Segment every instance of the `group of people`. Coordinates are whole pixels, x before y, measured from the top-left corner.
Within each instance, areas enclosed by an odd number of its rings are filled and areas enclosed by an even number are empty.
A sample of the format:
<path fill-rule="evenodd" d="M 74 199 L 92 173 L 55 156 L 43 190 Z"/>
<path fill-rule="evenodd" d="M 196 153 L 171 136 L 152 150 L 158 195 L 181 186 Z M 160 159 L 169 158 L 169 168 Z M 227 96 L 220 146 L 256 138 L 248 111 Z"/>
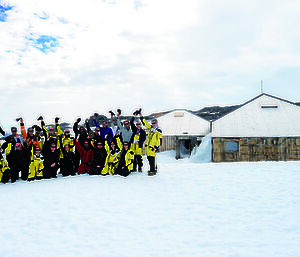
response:
<path fill-rule="evenodd" d="M 87 173 L 91 175 L 117 175 L 126 176 L 135 171 L 142 172 L 143 166 L 143 147 L 145 146 L 150 169 L 148 171 L 149 176 L 155 175 L 157 171 L 156 155 L 162 143 L 162 132 L 158 126 L 157 120 L 153 119 L 150 124 L 145 119 L 141 113 L 141 109 L 134 112 L 131 120 L 120 121 L 121 110 L 118 108 L 116 118 L 117 122 L 117 126 L 109 127 L 106 121 L 103 121 L 101 127 L 97 121 L 97 114 L 95 113 L 93 117 L 93 121 L 95 129 L 91 130 L 88 119 L 85 120 L 84 125 L 80 125 L 81 119 L 77 119 L 73 126 L 74 137 L 72 137 L 69 129 L 62 130 L 59 122 L 59 118 L 55 118 L 55 126 L 47 129 L 42 115 L 37 119 L 41 125 L 34 125 L 26 130 L 23 119 L 19 118 L 15 120 L 20 123 L 21 135 L 19 135 L 17 127 L 11 127 L 11 135 L 7 135 L 4 130 L 0 127 L 0 134 L 5 136 L 3 145 L 0 144 L 0 182 L 7 183 L 10 179 L 13 184 L 20 176 L 22 180 L 48 179 L 57 177 L 58 172 L 65 176 Z M 115 115 L 111 110 L 111 122 Z"/>

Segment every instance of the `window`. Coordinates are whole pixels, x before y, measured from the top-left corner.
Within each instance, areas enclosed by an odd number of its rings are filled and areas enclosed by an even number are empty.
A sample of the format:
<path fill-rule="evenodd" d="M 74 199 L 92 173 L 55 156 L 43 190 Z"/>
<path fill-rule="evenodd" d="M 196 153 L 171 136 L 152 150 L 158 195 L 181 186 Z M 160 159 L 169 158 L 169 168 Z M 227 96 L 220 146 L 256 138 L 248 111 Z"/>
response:
<path fill-rule="evenodd" d="M 175 112 L 174 115 L 174 117 L 184 117 L 184 113 L 182 112 Z"/>
<path fill-rule="evenodd" d="M 234 152 L 239 150 L 239 143 L 236 141 L 227 141 L 225 144 L 225 151 L 229 151 Z"/>
<path fill-rule="evenodd" d="M 262 105 L 261 108 L 264 109 L 276 109 L 279 107 L 276 105 Z"/>

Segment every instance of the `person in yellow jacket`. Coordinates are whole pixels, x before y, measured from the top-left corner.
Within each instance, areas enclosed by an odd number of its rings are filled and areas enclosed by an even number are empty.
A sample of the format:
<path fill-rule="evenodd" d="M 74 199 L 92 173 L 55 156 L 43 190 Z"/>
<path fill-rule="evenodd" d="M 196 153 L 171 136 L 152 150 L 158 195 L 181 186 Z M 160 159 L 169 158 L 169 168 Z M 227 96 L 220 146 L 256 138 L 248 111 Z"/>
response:
<path fill-rule="evenodd" d="M 155 119 L 152 120 L 150 125 L 142 115 L 140 109 L 139 112 L 140 118 L 144 126 L 145 126 L 149 133 L 147 137 L 145 145 L 146 147 L 146 153 L 150 168 L 149 172 L 148 170 L 148 174 L 149 176 L 156 175 L 157 173 L 157 161 L 156 154 L 158 151 L 162 143 L 162 132 L 160 128 L 158 128 L 158 121 Z"/>
<path fill-rule="evenodd" d="M 50 127 L 49 130 L 47 129 L 44 121 L 42 116 L 41 116 L 36 120 L 41 121 L 41 126 L 45 140 L 45 141 L 49 141 L 49 145 L 51 145 L 53 142 L 56 145 L 56 149 L 59 149 L 58 142 L 58 136 L 53 127 Z M 43 145 L 43 147 L 43 153 L 45 150 Z"/>
<path fill-rule="evenodd" d="M 112 140 L 109 147 L 106 139 L 105 141 L 105 147 L 107 154 L 107 155 L 104 167 L 101 172 L 101 175 L 114 175 L 116 170 L 118 167 L 120 156 L 120 150 L 122 147 L 120 140 L 117 141 L 119 145 L 116 145 L 116 144 L 115 140 Z"/>
<path fill-rule="evenodd" d="M 130 148 L 129 142 L 125 142 L 127 141 L 123 142 L 123 148 L 120 154 L 120 157 L 117 169 L 116 168 L 115 174 L 118 174 L 125 177 L 129 175 L 133 169 L 134 157 L 134 150 L 133 152 Z M 122 144 L 119 137 L 117 137 L 117 140 L 118 144 L 122 145 Z"/>
<path fill-rule="evenodd" d="M 0 145 L 0 181 L 3 183 L 7 183 L 9 181 L 10 175 L 10 169 L 7 162 L 1 152 L 1 143 Z M 5 150 L 8 151 L 8 149 Z M 11 144 L 10 145 L 11 147 Z"/>
<path fill-rule="evenodd" d="M 61 159 L 64 158 L 62 148 L 63 148 L 67 145 L 69 145 L 69 149 L 71 153 L 72 152 L 75 150 L 73 150 L 75 145 L 75 140 L 72 136 L 71 138 L 70 130 L 68 128 L 63 132 L 61 128 L 60 127 L 59 122 L 58 124 L 59 119 L 57 116 L 55 119 L 55 124 L 57 133 L 60 138 L 57 143 L 57 148 L 60 149 L 60 157 Z M 61 149 L 60 142 L 62 142 L 62 147 Z"/>
<path fill-rule="evenodd" d="M 136 122 L 136 124 L 134 124 L 134 122 L 136 115 L 140 112 L 138 111 L 137 111 L 133 113 L 133 116 L 130 122 L 132 131 L 133 131 L 132 137 L 130 141 L 132 142 L 131 149 L 132 151 L 133 149 L 135 157 L 134 155 L 133 171 L 136 171 L 137 165 L 138 167 L 138 171 L 141 172 L 142 172 L 143 162 L 143 157 L 142 159 L 143 151 L 143 146 L 144 142 L 146 139 L 146 132 L 142 129 L 142 125 L 140 121 Z"/>
<path fill-rule="evenodd" d="M 42 179 L 43 177 L 43 172 L 44 166 L 43 161 L 41 157 L 41 149 L 38 147 L 36 147 L 32 146 L 31 153 L 31 160 L 29 168 L 28 179 L 26 180 L 31 181 L 37 179 Z"/>

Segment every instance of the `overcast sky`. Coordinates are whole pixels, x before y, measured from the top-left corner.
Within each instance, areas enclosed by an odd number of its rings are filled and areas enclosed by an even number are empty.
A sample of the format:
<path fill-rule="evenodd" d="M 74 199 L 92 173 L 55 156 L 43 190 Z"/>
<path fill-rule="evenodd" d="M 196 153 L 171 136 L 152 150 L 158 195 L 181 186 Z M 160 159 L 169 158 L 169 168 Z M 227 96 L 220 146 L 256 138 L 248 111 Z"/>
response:
<path fill-rule="evenodd" d="M 22 115 L 29 125 L 41 114 L 45 116 L 46 123 L 52 122 L 55 116 L 61 117 L 63 121 L 73 122 L 77 116 L 84 118 L 96 112 L 107 115 L 110 109 L 121 108 L 125 114 L 131 114 L 137 107 L 142 107 L 145 114 L 177 108 L 196 110 L 206 106 L 240 104 L 261 93 L 260 81 L 264 80 L 264 92 L 293 101 L 300 101 L 300 4 L 299 0 L 274 0 L 270 1 L 258 0 L 243 1 L 239 0 L 98 0 L 0 0 L 0 105 L 1 109 L 0 124 L 7 126 L 13 124 L 16 117 Z"/>

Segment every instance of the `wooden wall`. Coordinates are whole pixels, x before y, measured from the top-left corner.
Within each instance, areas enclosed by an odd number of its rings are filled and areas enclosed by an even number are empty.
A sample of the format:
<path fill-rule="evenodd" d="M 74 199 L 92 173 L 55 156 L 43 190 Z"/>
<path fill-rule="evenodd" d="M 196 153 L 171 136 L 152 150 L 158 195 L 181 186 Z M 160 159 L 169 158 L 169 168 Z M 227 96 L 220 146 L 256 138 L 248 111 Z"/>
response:
<path fill-rule="evenodd" d="M 176 150 L 176 142 L 177 138 L 174 136 L 163 136 L 162 145 L 160 148 L 160 151 L 163 152 L 163 151 Z"/>
<path fill-rule="evenodd" d="M 296 160 L 300 160 L 300 137 L 290 137 L 280 138 L 275 138 L 213 138 L 213 162 L 222 162 L 257 161 L 281 161 Z M 226 150 L 226 142 L 230 142 L 234 141 L 238 143 L 238 151 L 230 151 Z"/>

